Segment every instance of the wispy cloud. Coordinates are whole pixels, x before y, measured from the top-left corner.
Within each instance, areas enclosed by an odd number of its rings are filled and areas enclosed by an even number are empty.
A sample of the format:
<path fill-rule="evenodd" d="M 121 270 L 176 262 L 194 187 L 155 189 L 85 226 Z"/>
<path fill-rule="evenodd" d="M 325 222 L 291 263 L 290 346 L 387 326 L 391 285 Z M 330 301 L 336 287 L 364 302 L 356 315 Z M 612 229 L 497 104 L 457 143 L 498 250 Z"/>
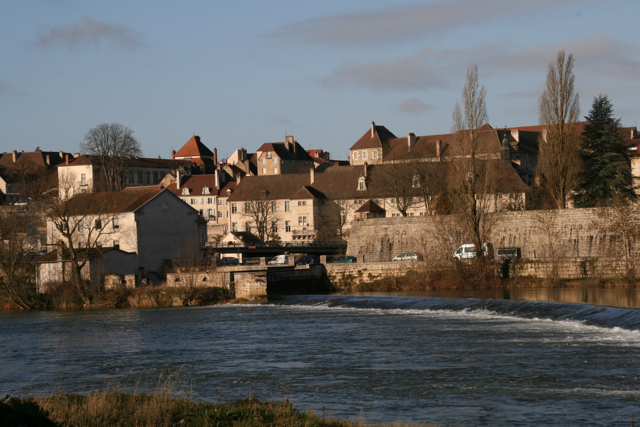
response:
<path fill-rule="evenodd" d="M 623 79 L 640 83 L 640 44 L 629 41 L 621 41 L 604 34 L 598 34 L 592 37 L 568 41 L 564 43 L 546 44 L 524 49 L 516 49 L 511 43 L 505 42 L 446 50 L 437 50 L 432 47 L 423 48 L 411 56 L 369 63 L 345 64 L 320 81 L 331 88 L 350 85 L 359 86 L 378 91 L 389 90 L 407 90 L 437 88 L 445 88 L 457 83 L 469 66 L 477 63 L 481 77 L 497 76 L 507 72 L 539 72 L 542 80 L 546 74 L 546 68 L 558 51 L 563 50 L 574 55 L 575 61 L 574 71 L 579 82 L 581 78 L 610 80 L 615 83 Z"/>
<path fill-rule="evenodd" d="M 292 120 L 288 118 L 282 117 L 272 117 L 272 121 L 277 124 L 287 126 L 291 126 L 294 124 Z"/>
<path fill-rule="evenodd" d="M 420 99 L 415 97 L 411 97 L 401 102 L 398 108 L 398 110 L 404 113 L 413 114 L 419 114 L 433 109 L 433 106 L 425 103 Z"/>
<path fill-rule="evenodd" d="M 577 6 L 581 8 L 589 7 L 590 4 L 599 4 L 596 0 L 476 0 L 459 0 L 449 1 L 443 0 L 427 4 L 408 4 L 365 13 L 339 14 L 305 20 L 278 28 L 269 35 L 279 40 L 340 46 L 359 44 L 376 44 L 420 39 L 426 36 L 470 25 L 491 23 L 516 16 L 527 16 L 544 13 L 550 10 L 560 14 L 563 7 Z M 628 2 L 632 0 L 610 0 L 617 2 Z"/>
<path fill-rule="evenodd" d="M 88 17 L 82 17 L 80 22 L 66 26 L 50 28 L 47 32 L 38 34 L 34 44 L 39 47 L 46 48 L 57 46 L 65 46 L 70 49 L 86 44 L 92 44 L 99 47 L 102 42 L 106 41 L 112 45 L 130 50 L 134 50 L 145 45 L 141 34 L 126 26 L 119 24 L 110 24 L 103 21 L 96 21 Z"/>

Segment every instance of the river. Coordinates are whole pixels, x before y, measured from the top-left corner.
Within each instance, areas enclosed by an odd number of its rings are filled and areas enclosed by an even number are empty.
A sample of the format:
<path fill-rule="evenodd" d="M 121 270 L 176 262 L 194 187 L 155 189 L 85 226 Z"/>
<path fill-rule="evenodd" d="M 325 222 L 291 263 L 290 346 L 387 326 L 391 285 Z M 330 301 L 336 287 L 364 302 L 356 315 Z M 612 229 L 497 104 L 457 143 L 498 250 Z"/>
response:
<path fill-rule="evenodd" d="M 369 423 L 436 423 L 440 425 L 490 426 L 551 425 L 630 425 L 632 414 L 640 419 L 640 310 L 602 305 L 505 299 L 504 293 L 483 296 L 488 299 L 412 296 L 350 295 L 294 296 L 262 305 L 228 305 L 186 308 L 61 312 L 0 313 L 0 394 L 44 395 L 58 390 L 83 394 L 113 383 L 127 390 L 149 390 L 166 375 L 176 375 L 178 388 L 186 390 L 195 399 L 226 403 L 251 396 L 264 401 L 288 399 L 300 410 L 314 410 L 319 414 Z M 636 299 L 635 290 L 626 297 Z"/>

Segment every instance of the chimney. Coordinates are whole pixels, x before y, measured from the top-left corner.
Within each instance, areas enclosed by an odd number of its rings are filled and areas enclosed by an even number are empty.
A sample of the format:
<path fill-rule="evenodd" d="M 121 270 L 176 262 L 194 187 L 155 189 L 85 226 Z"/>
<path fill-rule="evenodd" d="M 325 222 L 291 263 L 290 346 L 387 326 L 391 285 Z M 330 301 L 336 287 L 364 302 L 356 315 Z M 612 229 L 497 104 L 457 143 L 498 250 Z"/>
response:
<path fill-rule="evenodd" d="M 50 156 L 48 155 L 46 155 L 46 164 L 49 165 L 50 165 Z"/>
<path fill-rule="evenodd" d="M 74 153 L 73 156 L 74 158 L 78 158 L 80 154 L 78 153 Z"/>
<path fill-rule="evenodd" d="M 372 139 L 375 135 L 375 123 L 376 122 L 372 121 L 371 126 L 371 137 Z"/>
<path fill-rule="evenodd" d="M 159 155 L 158 154 L 157 159 L 161 159 L 161 156 Z"/>
<path fill-rule="evenodd" d="M 67 154 L 69 153 L 65 154 L 65 162 L 67 166 L 69 163 L 69 154 Z"/>
<path fill-rule="evenodd" d="M 436 155 L 437 161 L 441 161 L 441 140 L 436 140 Z"/>
<path fill-rule="evenodd" d="M 180 171 L 178 170 L 176 170 L 176 189 L 180 189 Z"/>
<path fill-rule="evenodd" d="M 217 165 L 218 161 L 217 163 L 217 148 L 214 148 L 213 153 L 213 157 L 214 165 Z"/>
<path fill-rule="evenodd" d="M 408 144 L 408 151 L 411 151 L 416 142 L 416 138 L 414 133 L 409 133 L 407 138 Z"/>
<path fill-rule="evenodd" d="M 59 151 L 59 156 L 61 160 L 64 156 L 63 151 Z"/>
<path fill-rule="evenodd" d="M 175 159 L 176 151 L 174 150 L 173 149 L 171 153 L 172 155 L 172 159 Z"/>
<path fill-rule="evenodd" d="M 14 163 L 17 161 L 17 152 L 18 151 L 14 150 L 12 152 L 12 159 Z"/>
<path fill-rule="evenodd" d="M 367 175 L 367 169 L 368 165 L 366 161 L 364 163 L 364 173 L 363 175 L 366 179 Z"/>
<path fill-rule="evenodd" d="M 314 184 L 315 178 L 315 169 L 313 165 L 312 165 L 309 170 L 310 172 L 310 185 Z"/>

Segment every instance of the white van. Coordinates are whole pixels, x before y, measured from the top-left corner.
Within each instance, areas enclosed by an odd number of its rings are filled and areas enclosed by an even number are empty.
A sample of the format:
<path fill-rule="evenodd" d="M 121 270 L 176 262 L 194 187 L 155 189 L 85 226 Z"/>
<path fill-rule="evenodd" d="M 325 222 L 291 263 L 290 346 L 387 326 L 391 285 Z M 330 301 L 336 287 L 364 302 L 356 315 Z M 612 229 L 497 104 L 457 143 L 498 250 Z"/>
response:
<path fill-rule="evenodd" d="M 284 254 L 282 255 L 278 255 L 268 262 L 269 265 L 288 265 L 289 263 L 289 259 L 294 257 L 292 255 Z"/>
<path fill-rule="evenodd" d="M 472 259 L 476 257 L 476 249 L 474 244 L 463 244 L 454 252 L 453 257 L 458 260 Z M 493 244 L 489 243 L 483 243 L 483 255 L 489 259 L 493 259 L 494 255 Z"/>

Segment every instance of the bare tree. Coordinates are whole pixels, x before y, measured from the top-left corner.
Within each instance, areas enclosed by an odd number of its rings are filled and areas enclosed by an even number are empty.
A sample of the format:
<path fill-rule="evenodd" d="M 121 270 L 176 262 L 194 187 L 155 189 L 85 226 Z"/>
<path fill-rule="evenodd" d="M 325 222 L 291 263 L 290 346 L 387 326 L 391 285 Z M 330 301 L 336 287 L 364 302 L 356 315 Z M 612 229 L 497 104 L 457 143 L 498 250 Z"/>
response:
<path fill-rule="evenodd" d="M 184 293 L 185 299 L 188 303 L 195 299 L 196 292 L 198 287 L 202 286 L 202 270 L 200 267 L 200 263 L 202 256 L 202 251 L 197 239 L 190 239 L 186 241 L 176 257 L 173 261 L 173 268 L 176 279 L 175 285 L 181 288 Z"/>
<path fill-rule="evenodd" d="M 498 216 L 490 213 L 495 210 L 494 196 L 496 189 L 493 177 L 494 168 L 485 160 L 479 158 L 482 139 L 480 128 L 487 123 L 488 117 L 485 100 L 486 90 L 479 87 L 477 66 L 473 65 L 467 72 L 467 78 L 462 93 L 462 102 L 457 102 L 453 114 L 453 122 L 452 131 L 456 136 L 453 149 L 456 158 L 450 162 L 454 182 L 450 195 L 454 212 L 459 215 L 460 225 L 466 235 L 476 247 L 477 252 L 482 253 L 482 245 L 489 240 L 491 230 Z"/>
<path fill-rule="evenodd" d="M 0 287 L 12 302 L 22 309 L 35 308 L 32 296 L 35 292 L 35 269 L 32 261 L 41 243 L 37 235 L 36 226 L 39 221 L 38 216 L 30 209 L 26 207 L 10 207 L 0 212 Z"/>
<path fill-rule="evenodd" d="M 48 242 L 60 253 L 65 261 L 71 264 L 73 281 L 78 295 L 83 301 L 86 306 L 90 305 L 90 300 L 87 295 L 82 271 L 89 260 L 89 250 L 100 252 L 103 244 L 109 235 L 118 233 L 114 225 L 114 220 L 118 220 L 113 200 L 108 193 L 79 193 L 77 189 L 69 188 L 75 185 L 75 180 L 72 176 L 62 175 L 59 179 L 59 193 L 64 194 L 76 194 L 70 198 L 58 198 L 51 196 L 40 201 L 40 208 L 47 223 Z"/>
<path fill-rule="evenodd" d="M 579 94 L 574 90 L 573 57 L 572 53 L 566 56 L 564 51 L 560 51 L 557 55 L 556 60 L 549 64 L 545 89 L 539 100 L 539 122 L 544 128 L 539 143 L 539 170 L 542 176 L 542 184 L 550 193 L 558 208 L 563 209 L 567 207 L 568 197 L 572 188 L 577 182 L 580 170 L 579 137 L 577 129 L 580 111 L 579 106 Z"/>
<path fill-rule="evenodd" d="M 89 130 L 84 136 L 84 140 L 80 145 L 81 150 L 86 153 L 98 157 L 104 169 L 105 183 L 105 190 L 110 191 L 119 191 L 124 188 L 127 172 L 131 164 L 131 157 L 142 155 L 139 143 L 133 136 L 133 131 L 129 128 L 118 123 L 103 123 Z"/>
<path fill-rule="evenodd" d="M 389 163 L 375 166 L 373 172 L 377 172 L 380 176 L 379 180 L 382 184 L 385 193 L 389 196 L 391 205 L 405 218 L 409 209 L 418 205 L 419 187 L 419 179 L 416 175 L 412 164 L 407 162 L 399 161 L 393 161 Z"/>
<path fill-rule="evenodd" d="M 279 241 L 280 239 L 277 231 L 278 223 L 280 216 L 278 210 L 278 206 L 276 201 L 267 200 L 266 197 L 258 200 L 251 200 L 245 202 L 244 216 L 246 221 L 246 227 L 245 231 L 253 232 L 263 242 Z"/>
<path fill-rule="evenodd" d="M 541 239 L 543 252 L 537 256 L 544 260 L 546 269 L 545 273 L 546 279 L 550 284 L 557 285 L 560 279 L 560 274 L 559 269 L 561 258 L 565 257 L 566 251 L 566 243 L 562 237 L 562 226 L 559 220 L 559 210 L 538 210 L 534 219 L 534 229 L 536 233 Z"/>
<path fill-rule="evenodd" d="M 610 256 L 616 260 L 622 260 L 624 268 L 624 278 L 629 285 L 635 283 L 637 258 L 633 253 L 634 246 L 640 237 L 640 223 L 638 219 L 640 216 L 640 208 L 635 204 L 631 203 L 620 196 L 615 202 L 613 207 L 598 209 L 595 216 L 592 221 L 592 225 L 596 230 L 614 237 L 610 250 Z"/>
<path fill-rule="evenodd" d="M 444 192 L 441 180 L 441 162 L 436 162 L 418 161 L 411 164 L 413 172 L 413 179 L 412 183 L 416 193 L 420 195 L 420 200 L 424 203 L 427 215 L 432 214 L 436 211 L 438 206 L 442 199 Z"/>
<path fill-rule="evenodd" d="M 349 236 L 349 224 L 352 219 L 352 215 L 356 209 L 354 204 L 347 200 L 322 200 L 318 214 L 319 222 L 319 226 L 317 227 L 316 240 L 321 241 L 334 241 L 338 240 L 343 241 L 347 240 Z"/>

